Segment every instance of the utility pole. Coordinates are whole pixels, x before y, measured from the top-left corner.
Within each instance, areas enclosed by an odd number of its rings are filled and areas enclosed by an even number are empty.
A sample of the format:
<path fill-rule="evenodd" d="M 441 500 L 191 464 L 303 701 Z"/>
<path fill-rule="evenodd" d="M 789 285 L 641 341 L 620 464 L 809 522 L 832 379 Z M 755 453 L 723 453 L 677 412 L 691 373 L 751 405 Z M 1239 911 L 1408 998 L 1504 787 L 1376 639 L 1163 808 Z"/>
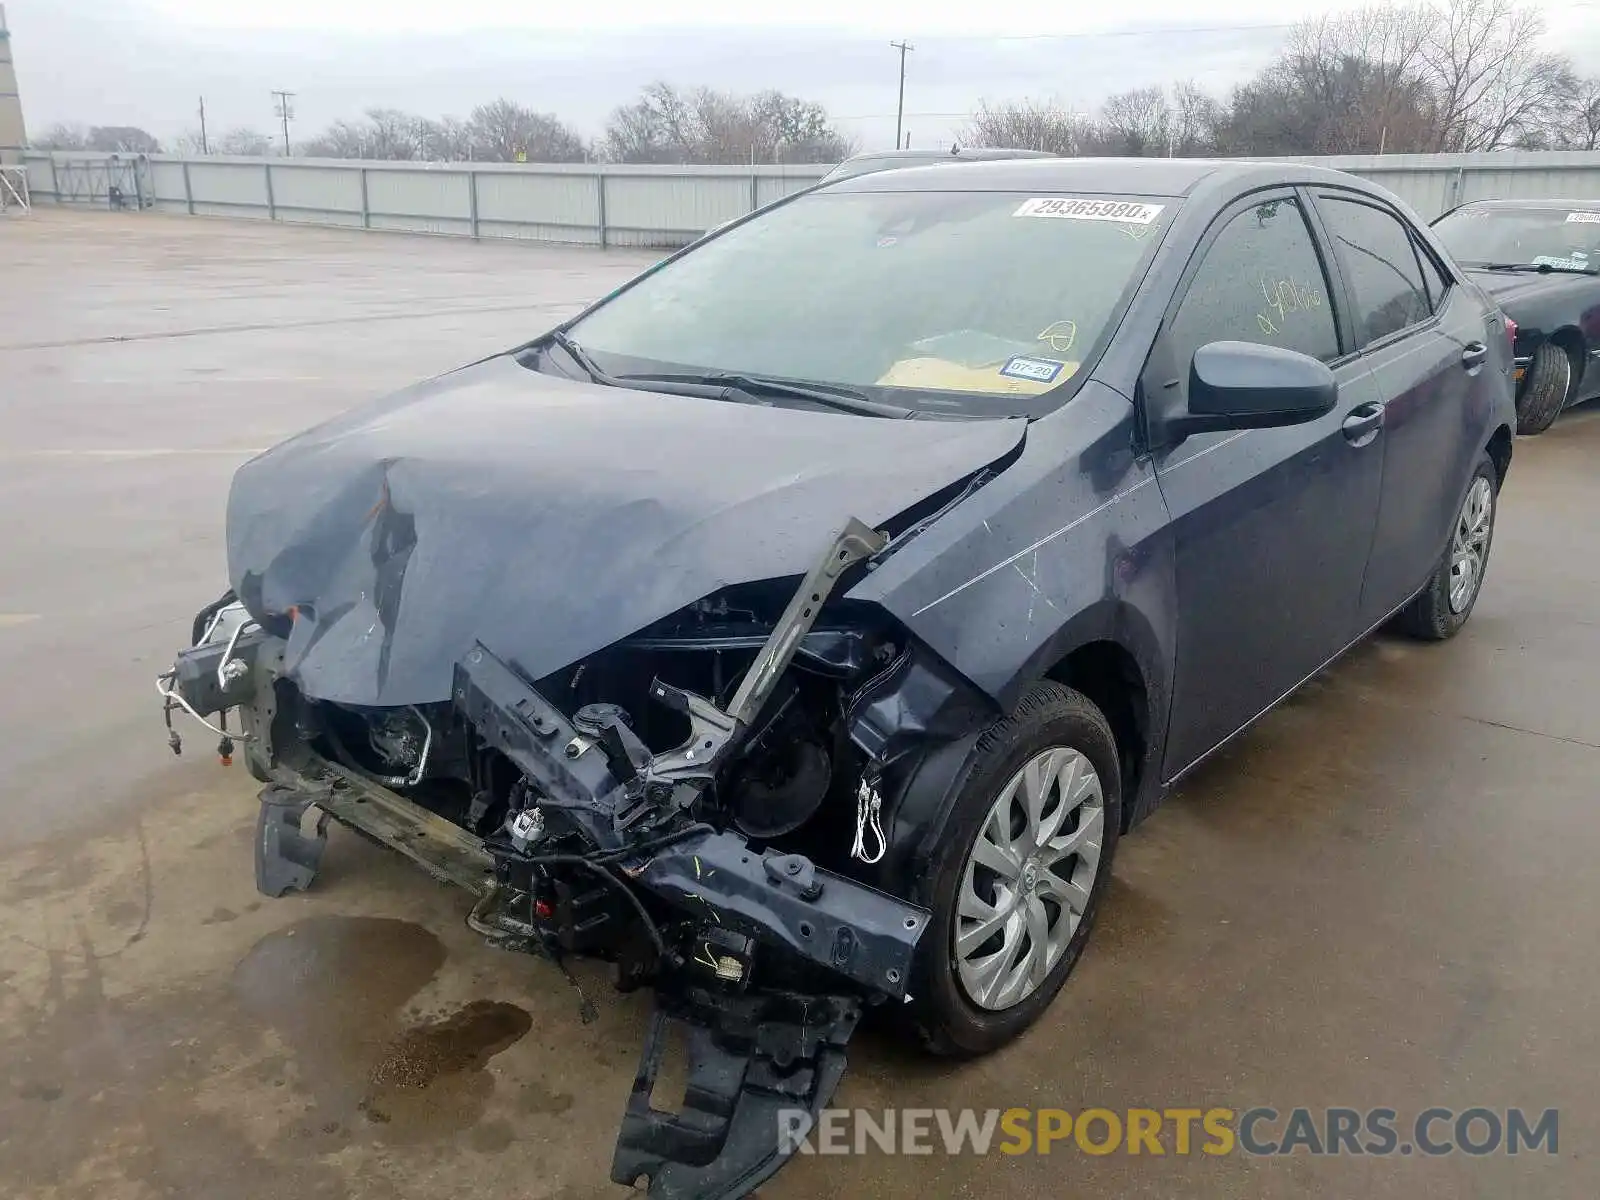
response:
<path fill-rule="evenodd" d="M 208 155 L 209 151 L 206 124 L 204 99 L 202 95 L 199 99 L 199 130 L 202 156 Z"/>
<path fill-rule="evenodd" d="M 290 153 L 289 130 L 289 123 L 293 116 L 293 111 L 291 102 L 296 93 L 279 90 L 275 90 L 271 93 L 276 99 L 276 113 L 279 117 L 282 125 L 283 147 L 284 154 L 287 158 Z"/>
<path fill-rule="evenodd" d="M 899 81 L 899 95 L 897 107 L 896 139 L 896 149 L 901 148 L 904 110 L 904 99 L 906 56 L 907 52 L 916 49 L 913 45 L 906 41 L 890 42 L 891 47 L 899 50 L 900 54 Z"/>

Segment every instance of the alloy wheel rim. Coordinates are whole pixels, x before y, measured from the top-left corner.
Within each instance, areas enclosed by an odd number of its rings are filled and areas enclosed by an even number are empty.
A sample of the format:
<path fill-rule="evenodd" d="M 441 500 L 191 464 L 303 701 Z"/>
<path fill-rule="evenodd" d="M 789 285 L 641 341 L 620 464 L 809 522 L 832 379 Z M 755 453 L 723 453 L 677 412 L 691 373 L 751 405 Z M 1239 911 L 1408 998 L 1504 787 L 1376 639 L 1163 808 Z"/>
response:
<path fill-rule="evenodd" d="M 1070 747 L 1054 746 L 1035 755 L 1006 782 L 981 826 L 962 870 L 952 934 L 952 956 L 963 992 L 978 1007 L 995 1011 L 1013 1007 L 1037 991 L 1057 965 L 1081 922 L 1099 869 L 1106 807 L 1100 778 L 1088 758 Z"/>
<path fill-rule="evenodd" d="M 1449 599 L 1451 611 L 1459 615 L 1469 607 L 1481 583 L 1487 555 L 1493 515 L 1493 491 L 1487 479 L 1479 475 L 1473 481 L 1458 517 L 1452 542 L 1450 564 Z"/>

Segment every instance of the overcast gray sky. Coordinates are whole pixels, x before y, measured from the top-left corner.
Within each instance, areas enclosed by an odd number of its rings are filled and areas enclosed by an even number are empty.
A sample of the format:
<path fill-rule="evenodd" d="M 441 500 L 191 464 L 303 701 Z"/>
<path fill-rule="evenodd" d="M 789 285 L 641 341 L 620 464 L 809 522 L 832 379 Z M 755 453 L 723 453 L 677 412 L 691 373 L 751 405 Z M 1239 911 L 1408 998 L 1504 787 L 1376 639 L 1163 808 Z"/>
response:
<path fill-rule="evenodd" d="M 195 126 L 197 98 L 204 94 L 212 131 L 243 125 L 273 130 L 271 88 L 296 91 L 294 135 L 309 137 L 331 121 L 379 105 L 424 113 L 465 115 L 474 104 L 502 95 L 559 115 L 589 135 L 600 133 L 607 113 L 653 79 L 743 91 L 772 87 L 821 102 L 869 147 L 893 144 L 897 61 L 888 39 L 910 38 L 905 122 L 916 145 L 949 142 L 980 102 L 1044 96 L 1087 109 L 1113 91 L 1186 77 L 1221 93 L 1270 59 L 1292 20 L 1349 6 L 1328 0 L 1231 0 L 1202 7 L 1189 0 L 1122 0 L 1087 13 L 1081 5 L 1002 0 L 958 6 L 891 0 L 809 0 L 804 5 L 762 6 L 743 0 L 607 0 L 602 4 L 456 0 L 5 0 L 27 122 L 35 132 L 56 121 L 139 125 L 166 139 Z M 1581 69 L 1600 74 L 1600 0 L 1547 0 L 1548 45 L 1573 53 Z"/>

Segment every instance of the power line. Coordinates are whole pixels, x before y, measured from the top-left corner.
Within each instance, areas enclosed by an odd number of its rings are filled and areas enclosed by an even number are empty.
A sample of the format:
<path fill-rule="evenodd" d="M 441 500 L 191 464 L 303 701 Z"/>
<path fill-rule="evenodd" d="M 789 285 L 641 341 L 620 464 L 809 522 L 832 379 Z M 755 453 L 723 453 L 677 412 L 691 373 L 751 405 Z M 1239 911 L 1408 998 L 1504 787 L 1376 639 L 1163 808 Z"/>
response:
<path fill-rule="evenodd" d="M 958 35 L 935 35 L 930 40 L 938 42 L 1009 41 L 1046 41 L 1133 37 L 1264 31 L 1282 31 L 1294 28 L 1295 22 L 1169 27 L 1148 27 L 1062 33 L 1001 35 L 962 34 Z"/>

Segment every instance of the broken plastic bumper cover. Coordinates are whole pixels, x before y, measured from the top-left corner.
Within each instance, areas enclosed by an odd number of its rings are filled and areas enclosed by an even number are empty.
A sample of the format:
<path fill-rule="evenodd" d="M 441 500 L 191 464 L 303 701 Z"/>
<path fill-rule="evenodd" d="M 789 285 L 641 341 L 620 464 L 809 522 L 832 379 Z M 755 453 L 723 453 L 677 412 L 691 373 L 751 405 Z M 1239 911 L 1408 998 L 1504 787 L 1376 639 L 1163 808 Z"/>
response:
<path fill-rule="evenodd" d="M 682 926 L 703 931 L 683 947 L 685 961 L 657 977 L 657 1003 L 615 1150 L 611 1178 L 626 1185 L 648 1177 L 650 1196 L 666 1200 L 726 1200 L 745 1195 L 782 1167 L 791 1151 L 784 1136 L 798 1110 L 814 1115 L 829 1102 L 846 1067 L 845 1049 L 866 1001 L 905 999 L 916 946 L 929 921 L 927 911 L 817 866 L 804 856 L 756 850 L 738 833 L 701 826 L 664 846 L 614 859 L 617 875 L 652 903 L 682 916 Z M 496 899 L 496 850 L 482 839 L 369 778 L 308 752 L 294 769 L 278 761 L 262 794 L 255 867 L 261 891 L 275 895 L 309 886 L 319 866 L 328 817 L 410 858 L 431 875 L 480 897 L 477 914 Z M 484 739 L 507 755 L 546 796 L 588 817 L 588 827 L 626 847 L 628 834 L 613 819 L 627 792 L 608 765 L 608 756 L 506 665 L 479 646 L 457 668 L 454 702 Z M 726 987 L 700 968 L 723 963 L 723 940 L 749 938 L 757 954 L 781 959 L 779 976 L 823 977 L 816 994 L 776 987 Z M 689 1077 L 679 1113 L 660 1112 L 649 1104 L 670 1026 L 685 1029 Z"/>
<path fill-rule="evenodd" d="M 851 998 L 770 992 L 730 998 L 696 994 L 674 1001 L 664 1000 L 653 1016 L 610 1168 L 612 1181 L 632 1186 L 642 1177 L 649 1178 L 649 1195 L 664 1200 L 717 1200 L 744 1196 L 783 1167 L 791 1151 L 786 1138 L 788 1114 L 804 1109 L 812 1120 L 831 1099 L 846 1066 L 845 1047 L 860 1016 L 860 1004 Z M 681 1112 L 673 1114 L 654 1109 L 649 1101 L 673 1023 L 684 1026 L 689 1072 Z"/>

